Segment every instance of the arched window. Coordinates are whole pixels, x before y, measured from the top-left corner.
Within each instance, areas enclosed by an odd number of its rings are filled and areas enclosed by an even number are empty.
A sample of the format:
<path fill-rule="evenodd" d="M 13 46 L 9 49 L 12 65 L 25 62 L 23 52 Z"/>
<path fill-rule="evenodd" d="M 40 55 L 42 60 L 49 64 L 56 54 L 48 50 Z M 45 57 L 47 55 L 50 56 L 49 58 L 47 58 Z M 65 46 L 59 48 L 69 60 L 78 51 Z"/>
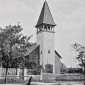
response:
<path fill-rule="evenodd" d="M 45 24 L 44 29 L 47 30 L 47 26 Z"/>
<path fill-rule="evenodd" d="M 42 55 L 42 50 L 41 53 Z"/>
<path fill-rule="evenodd" d="M 50 30 L 50 26 L 48 26 L 49 31 Z"/>
<path fill-rule="evenodd" d="M 50 50 L 48 50 L 49 55 L 50 54 Z"/>

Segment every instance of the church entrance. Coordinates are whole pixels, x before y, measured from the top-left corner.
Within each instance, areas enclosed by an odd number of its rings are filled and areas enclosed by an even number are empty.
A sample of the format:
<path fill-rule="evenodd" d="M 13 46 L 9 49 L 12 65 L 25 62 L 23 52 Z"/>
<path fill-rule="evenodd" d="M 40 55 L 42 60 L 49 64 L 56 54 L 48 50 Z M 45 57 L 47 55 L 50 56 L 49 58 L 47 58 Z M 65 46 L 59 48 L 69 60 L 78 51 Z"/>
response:
<path fill-rule="evenodd" d="M 51 64 L 47 64 L 46 63 L 45 68 L 46 73 L 53 73 L 53 65 Z"/>

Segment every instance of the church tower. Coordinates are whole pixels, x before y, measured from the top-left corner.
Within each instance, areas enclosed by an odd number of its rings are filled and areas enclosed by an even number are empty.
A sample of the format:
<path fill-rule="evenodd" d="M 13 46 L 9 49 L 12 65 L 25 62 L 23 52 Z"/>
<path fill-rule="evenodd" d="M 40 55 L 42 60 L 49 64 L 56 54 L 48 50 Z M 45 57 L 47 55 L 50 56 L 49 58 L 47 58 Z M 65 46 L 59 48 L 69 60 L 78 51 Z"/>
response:
<path fill-rule="evenodd" d="M 45 1 L 40 14 L 38 21 L 35 27 L 37 28 L 37 44 L 40 45 L 40 65 L 42 65 L 44 70 L 43 71 L 43 72 L 48 73 L 55 73 L 55 50 L 54 46 L 55 42 L 54 44 L 55 41 L 54 38 L 55 40 L 54 35 L 55 35 L 54 28 L 56 25 L 51 14 L 50 10 L 46 1 Z"/>

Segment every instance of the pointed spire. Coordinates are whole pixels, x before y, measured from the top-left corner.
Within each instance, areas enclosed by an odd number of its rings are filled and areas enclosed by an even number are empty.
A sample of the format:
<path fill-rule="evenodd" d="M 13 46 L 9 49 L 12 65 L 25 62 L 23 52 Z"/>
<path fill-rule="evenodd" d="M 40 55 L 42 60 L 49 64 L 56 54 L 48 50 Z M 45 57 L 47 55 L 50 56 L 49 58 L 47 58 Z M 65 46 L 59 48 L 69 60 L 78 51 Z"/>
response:
<path fill-rule="evenodd" d="M 42 24 L 46 24 L 54 26 L 56 26 L 56 25 L 51 14 L 50 10 L 46 1 L 47 0 L 45 0 L 44 4 L 39 17 L 38 21 L 36 25 L 36 27 Z"/>

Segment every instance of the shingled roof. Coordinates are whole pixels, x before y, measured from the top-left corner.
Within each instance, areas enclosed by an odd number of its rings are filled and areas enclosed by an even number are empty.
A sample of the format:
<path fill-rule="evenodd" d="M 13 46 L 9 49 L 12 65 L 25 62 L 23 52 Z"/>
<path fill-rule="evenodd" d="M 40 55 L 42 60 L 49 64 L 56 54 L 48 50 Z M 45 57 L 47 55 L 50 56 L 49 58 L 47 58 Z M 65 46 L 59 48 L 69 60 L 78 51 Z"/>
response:
<path fill-rule="evenodd" d="M 56 25 L 51 14 L 50 10 L 46 1 L 45 1 L 42 9 L 37 23 L 36 26 L 36 27 L 42 24 L 46 24 L 54 26 L 56 26 Z"/>
<path fill-rule="evenodd" d="M 39 45 L 36 44 L 38 43 L 33 43 L 35 44 L 31 44 L 33 45 L 29 48 L 27 48 L 27 52 L 25 53 L 25 57 L 26 56 L 33 52 Z"/>
<path fill-rule="evenodd" d="M 38 47 L 40 46 L 36 44 L 38 43 L 33 43 L 31 47 L 26 49 L 28 50 L 27 51 L 25 55 L 23 56 L 26 56 L 33 52 L 35 49 L 36 51 L 37 46 Z M 56 55 L 60 58 L 62 58 L 56 50 L 54 50 Z"/>

